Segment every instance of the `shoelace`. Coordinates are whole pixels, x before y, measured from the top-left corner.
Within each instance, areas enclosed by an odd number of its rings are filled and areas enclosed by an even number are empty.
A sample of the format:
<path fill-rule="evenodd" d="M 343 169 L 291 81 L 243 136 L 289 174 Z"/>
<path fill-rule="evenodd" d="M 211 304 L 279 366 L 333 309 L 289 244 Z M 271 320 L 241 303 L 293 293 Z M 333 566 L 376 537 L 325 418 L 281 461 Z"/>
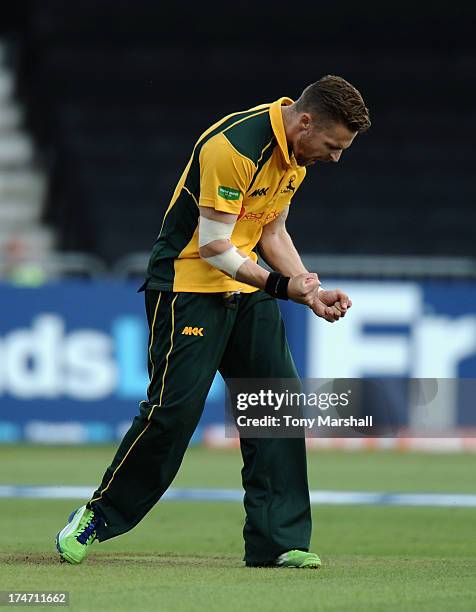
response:
<path fill-rule="evenodd" d="M 91 536 L 95 535 L 95 531 L 101 519 L 93 514 L 93 516 L 81 534 L 78 535 L 76 539 L 81 544 L 86 545 L 88 541 Z"/>

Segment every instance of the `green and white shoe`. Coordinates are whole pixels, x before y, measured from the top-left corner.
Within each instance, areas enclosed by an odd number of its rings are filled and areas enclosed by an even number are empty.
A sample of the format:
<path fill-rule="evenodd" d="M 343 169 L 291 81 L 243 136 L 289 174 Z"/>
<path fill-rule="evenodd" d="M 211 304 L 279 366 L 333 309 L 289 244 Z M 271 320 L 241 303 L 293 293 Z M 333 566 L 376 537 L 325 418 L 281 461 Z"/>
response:
<path fill-rule="evenodd" d="M 321 565 L 321 561 L 317 554 L 298 550 L 291 550 L 282 554 L 274 560 L 261 562 L 246 561 L 246 567 L 276 568 L 278 567 L 289 568 L 305 568 L 318 569 Z"/>
<path fill-rule="evenodd" d="M 90 547 L 96 538 L 96 530 L 102 519 L 84 505 L 71 513 L 68 519 L 68 523 L 56 536 L 56 547 L 62 558 L 64 560 L 72 564 L 80 564 L 86 556 Z"/>
<path fill-rule="evenodd" d="M 277 567 L 296 568 L 302 568 L 319 569 L 321 565 L 321 561 L 318 555 L 314 553 L 297 550 L 292 550 L 282 554 L 277 558 L 275 563 Z"/>

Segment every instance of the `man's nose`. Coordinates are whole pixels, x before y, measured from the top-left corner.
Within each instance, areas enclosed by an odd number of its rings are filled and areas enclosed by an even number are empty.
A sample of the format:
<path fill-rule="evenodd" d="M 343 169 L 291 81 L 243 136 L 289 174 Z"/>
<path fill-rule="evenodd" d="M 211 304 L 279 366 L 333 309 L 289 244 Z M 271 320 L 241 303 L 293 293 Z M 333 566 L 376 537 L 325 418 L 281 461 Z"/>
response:
<path fill-rule="evenodd" d="M 342 152 L 343 151 L 335 151 L 331 153 L 330 157 L 333 162 L 338 162 L 341 156 Z"/>

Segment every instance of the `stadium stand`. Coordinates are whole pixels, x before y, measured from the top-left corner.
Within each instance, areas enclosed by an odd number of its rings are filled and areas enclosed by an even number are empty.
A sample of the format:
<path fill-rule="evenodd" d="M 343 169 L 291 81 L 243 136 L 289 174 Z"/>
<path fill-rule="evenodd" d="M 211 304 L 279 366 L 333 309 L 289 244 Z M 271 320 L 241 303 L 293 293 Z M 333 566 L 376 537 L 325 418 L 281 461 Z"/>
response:
<path fill-rule="evenodd" d="M 0 275 L 9 276 L 12 270 L 25 260 L 43 257 L 53 249 L 55 237 L 53 230 L 42 223 L 46 178 L 41 161 L 38 157 L 33 140 L 26 126 L 24 109 L 15 97 L 15 71 L 11 61 L 15 53 L 6 40 L 0 39 Z"/>
<path fill-rule="evenodd" d="M 373 128 L 360 138 L 338 166 L 324 165 L 311 169 L 296 201 L 289 223 L 301 252 L 351 254 L 475 256 L 474 228 L 475 220 L 472 139 L 461 134 L 475 122 L 468 78 L 476 69 L 476 56 L 470 45 L 470 23 L 464 19 L 464 7 L 444 14 L 442 3 L 433 3 L 431 18 L 423 5 L 413 4 L 409 20 L 401 3 L 397 9 L 384 5 L 365 16 L 354 3 L 339 3 L 339 13 L 331 7 L 306 7 L 306 23 L 284 23 L 285 3 L 276 2 L 272 10 L 264 3 L 241 3 L 236 23 L 220 23 L 219 3 L 209 2 L 206 7 L 185 3 L 183 21 L 174 10 L 152 0 L 84 2 L 73 5 L 56 0 L 31 1 L 23 28 L 22 93 L 29 106 L 31 123 L 39 142 L 52 160 L 47 220 L 58 228 L 61 249 L 94 252 L 111 265 L 127 253 L 149 250 L 158 231 L 161 217 L 197 136 L 215 119 L 230 112 L 284 95 L 297 96 L 305 85 L 326 73 L 340 74 L 361 88 L 372 112 Z M 268 43 L 283 38 L 283 53 L 277 57 Z M 422 41 L 419 33 L 427 27 L 431 33 Z M 353 26 L 358 11 L 359 29 Z"/>

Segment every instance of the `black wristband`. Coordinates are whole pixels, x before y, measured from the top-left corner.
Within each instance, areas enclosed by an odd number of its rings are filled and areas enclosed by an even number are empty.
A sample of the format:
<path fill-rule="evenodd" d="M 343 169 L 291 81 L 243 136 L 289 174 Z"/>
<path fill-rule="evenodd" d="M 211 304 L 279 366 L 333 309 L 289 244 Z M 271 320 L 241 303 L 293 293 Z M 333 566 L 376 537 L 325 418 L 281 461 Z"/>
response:
<path fill-rule="evenodd" d="M 289 283 L 290 277 L 286 277 L 278 272 L 271 272 L 269 275 L 265 285 L 265 291 L 273 297 L 285 300 L 288 300 L 287 288 Z"/>

